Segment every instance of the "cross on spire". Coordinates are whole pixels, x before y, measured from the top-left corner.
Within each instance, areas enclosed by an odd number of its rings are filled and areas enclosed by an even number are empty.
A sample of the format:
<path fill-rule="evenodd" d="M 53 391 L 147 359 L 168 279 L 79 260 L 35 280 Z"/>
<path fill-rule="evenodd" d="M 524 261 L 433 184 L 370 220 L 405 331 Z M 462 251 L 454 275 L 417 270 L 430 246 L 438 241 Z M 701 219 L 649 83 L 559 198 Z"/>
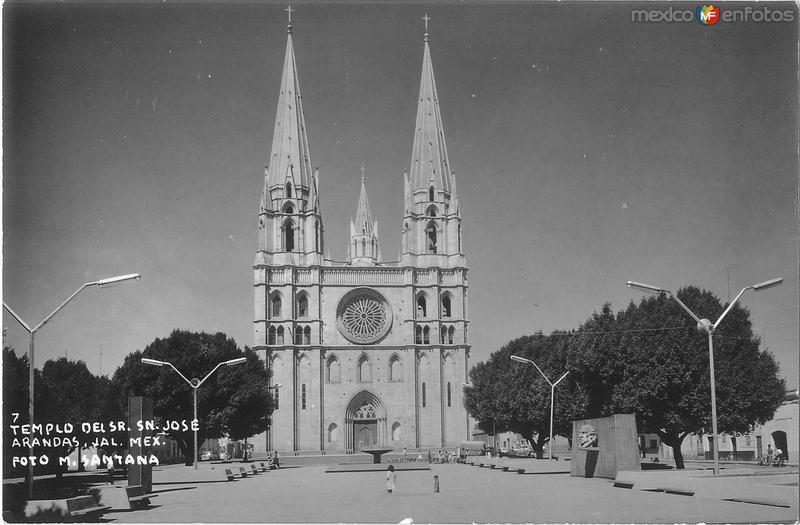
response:
<path fill-rule="evenodd" d="M 288 12 L 288 16 L 289 20 L 288 21 L 290 25 L 291 23 L 291 14 L 293 10 L 292 9 L 290 5 L 284 10 Z"/>
<path fill-rule="evenodd" d="M 426 13 L 422 18 L 425 22 L 425 31 L 427 34 L 428 30 L 428 22 L 431 18 Z"/>
<path fill-rule="evenodd" d="M 365 178 L 365 167 L 363 164 L 361 167 L 361 177 L 362 183 L 364 182 Z"/>

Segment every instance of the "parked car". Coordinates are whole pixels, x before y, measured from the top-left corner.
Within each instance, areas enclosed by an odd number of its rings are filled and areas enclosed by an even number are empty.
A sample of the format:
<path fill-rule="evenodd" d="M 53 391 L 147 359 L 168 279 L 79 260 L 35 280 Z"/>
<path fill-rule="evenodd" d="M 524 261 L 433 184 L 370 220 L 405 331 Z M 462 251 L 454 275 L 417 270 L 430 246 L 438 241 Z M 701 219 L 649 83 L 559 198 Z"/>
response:
<path fill-rule="evenodd" d="M 215 460 L 219 460 L 220 458 L 219 454 L 209 451 L 204 451 L 200 456 L 200 460 L 203 461 Z"/>
<path fill-rule="evenodd" d="M 506 455 L 513 457 L 533 457 L 534 453 L 529 445 L 517 445 L 506 451 Z"/>

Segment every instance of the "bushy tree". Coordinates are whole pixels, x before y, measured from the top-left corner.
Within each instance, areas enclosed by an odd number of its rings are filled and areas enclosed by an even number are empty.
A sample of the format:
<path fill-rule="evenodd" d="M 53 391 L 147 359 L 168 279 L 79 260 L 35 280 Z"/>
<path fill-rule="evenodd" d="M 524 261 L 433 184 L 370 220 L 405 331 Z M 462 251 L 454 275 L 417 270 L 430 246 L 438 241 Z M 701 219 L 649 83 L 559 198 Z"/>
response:
<path fill-rule="evenodd" d="M 212 334 L 175 330 L 166 338 L 155 340 L 143 350 L 128 354 L 122 366 L 114 373 L 113 381 L 122 396 L 143 396 L 153 399 L 154 418 L 162 423 L 167 420 L 192 422 L 193 416 L 193 390 L 170 366 L 158 367 L 143 364 L 140 360 L 144 357 L 172 363 L 187 379 L 202 378 L 221 362 L 242 357 L 248 359 L 244 364 L 220 367 L 197 391 L 199 428 L 198 445 L 206 438 L 218 438 L 227 434 L 235 439 L 247 438 L 267 430 L 270 422 L 269 418 L 274 406 L 268 387 L 268 371 L 255 352 L 247 347 L 242 351 L 233 340 L 222 333 Z M 193 430 L 168 430 L 168 435 L 175 439 L 187 463 L 191 464 L 194 453 Z"/>
<path fill-rule="evenodd" d="M 589 398 L 587 414 L 591 417 L 607 416 L 613 413 L 635 413 L 639 432 L 656 434 L 673 449 L 677 468 L 684 468 L 680 445 L 690 433 L 711 432 L 710 384 L 707 331 L 698 330 L 697 324 L 672 297 L 661 294 L 644 298 L 638 305 L 631 302 L 627 309 L 614 315 L 608 304 L 581 326 L 569 350 L 569 358 L 575 379 L 584 385 Z M 771 354 L 760 349 L 760 341 L 753 335 L 748 311 L 736 305 L 714 333 L 716 395 L 719 432 L 747 432 L 752 426 L 771 419 L 783 396 L 785 384 L 778 374 L 778 366 Z M 726 307 L 713 294 L 695 287 L 687 287 L 678 291 L 678 296 L 698 317 L 716 320 Z"/>
<path fill-rule="evenodd" d="M 525 336 L 511 341 L 498 351 L 493 353 L 487 362 L 478 364 L 469 372 L 472 388 L 465 389 L 465 405 L 470 414 L 478 421 L 478 427 L 487 432 L 514 431 L 529 439 L 538 457 L 542 457 L 548 439 L 550 427 L 550 386 L 533 365 L 511 361 L 511 354 L 534 360 L 552 382 L 558 380 L 568 369 L 566 357 L 567 334 L 556 333 L 547 337 L 541 335 Z M 581 386 L 568 376 L 555 388 L 555 406 L 553 426 L 553 434 L 571 437 L 571 421 L 582 416 L 587 399 Z"/>

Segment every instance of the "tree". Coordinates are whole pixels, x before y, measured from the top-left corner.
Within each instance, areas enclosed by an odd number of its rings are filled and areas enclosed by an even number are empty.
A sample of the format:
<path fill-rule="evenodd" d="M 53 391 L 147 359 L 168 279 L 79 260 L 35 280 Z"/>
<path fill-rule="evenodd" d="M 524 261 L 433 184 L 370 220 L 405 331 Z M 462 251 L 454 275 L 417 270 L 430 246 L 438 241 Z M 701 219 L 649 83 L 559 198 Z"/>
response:
<path fill-rule="evenodd" d="M 130 353 L 112 378 L 122 397 L 143 396 L 153 399 L 154 418 L 161 423 L 168 421 L 187 421 L 189 429 L 167 430 L 168 435 L 175 439 L 187 463 L 191 464 L 194 455 L 193 432 L 190 425 L 193 418 L 193 389 L 170 367 L 156 367 L 143 364 L 140 360 L 145 357 L 172 363 L 188 379 L 205 377 L 218 363 L 245 356 L 247 360 L 242 365 L 220 367 L 197 391 L 199 428 L 198 443 L 208 438 L 218 438 L 227 434 L 236 439 L 248 438 L 266 430 L 270 422 L 269 418 L 274 406 L 268 387 L 269 373 L 255 352 L 247 347 L 242 351 L 234 341 L 222 333 L 212 334 L 175 330 L 167 338 L 154 340 L 144 350 Z"/>
<path fill-rule="evenodd" d="M 4 346 L 2 359 L 3 387 L 3 469 L 4 477 L 11 477 L 22 474 L 25 469 L 18 469 L 12 474 L 12 456 L 28 456 L 28 449 L 11 448 L 14 436 L 10 424 L 20 425 L 28 423 L 29 389 L 29 362 L 26 355 L 17 356 L 14 349 Z"/>
<path fill-rule="evenodd" d="M 582 325 L 569 351 L 574 378 L 585 386 L 589 399 L 587 414 L 591 417 L 609 416 L 613 413 L 636 413 L 638 432 L 657 434 L 663 443 L 672 447 L 677 468 L 684 468 L 681 444 L 688 434 L 709 431 L 711 427 L 711 408 L 707 332 L 698 330 L 697 323 L 669 296 L 661 294 L 645 298 L 637 305 L 631 302 L 627 309 L 614 315 L 607 304 Z M 780 404 L 786 384 L 778 375 L 778 366 L 771 354 L 760 349 L 760 341 L 753 335 L 748 311 L 736 305 L 730 312 L 717 331 L 714 339 L 716 392 L 719 430 L 726 433 L 747 432 L 753 425 L 769 421 Z M 712 293 L 689 286 L 678 291 L 678 297 L 700 317 L 716 320 L 725 308 Z"/>
<path fill-rule="evenodd" d="M 470 414 L 478 421 L 478 427 L 487 432 L 508 430 L 519 433 L 530 440 L 537 456 L 541 458 L 549 437 L 551 387 L 533 366 L 514 362 L 509 358 L 512 354 L 534 360 L 551 381 L 556 381 L 567 369 L 566 356 L 567 334 L 557 333 L 547 337 L 540 335 L 524 336 L 509 342 L 498 351 L 492 354 L 487 362 L 477 364 L 470 372 L 470 379 L 473 386 L 465 391 L 465 405 Z M 587 400 L 582 388 L 568 375 L 555 389 L 555 406 L 553 426 L 553 435 L 571 436 L 571 421 L 582 416 Z"/>

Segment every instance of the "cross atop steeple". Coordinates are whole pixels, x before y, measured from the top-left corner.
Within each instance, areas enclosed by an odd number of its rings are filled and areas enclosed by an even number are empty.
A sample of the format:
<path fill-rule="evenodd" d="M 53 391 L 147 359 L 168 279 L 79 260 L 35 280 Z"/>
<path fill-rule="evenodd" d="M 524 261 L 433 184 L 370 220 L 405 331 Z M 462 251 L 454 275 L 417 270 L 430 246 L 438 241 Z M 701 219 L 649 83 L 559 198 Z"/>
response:
<path fill-rule="evenodd" d="M 291 5 L 290 5 L 284 10 L 288 12 L 288 32 L 291 33 L 292 31 L 292 24 L 291 15 L 293 11 L 291 7 Z"/>
<path fill-rule="evenodd" d="M 365 180 L 365 167 L 363 164 L 361 167 L 361 180 L 363 184 Z"/>
<path fill-rule="evenodd" d="M 428 30 L 428 22 L 431 18 L 426 13 L 422 18 L 425 22 L 425 31 L 427 34 Z"/>

